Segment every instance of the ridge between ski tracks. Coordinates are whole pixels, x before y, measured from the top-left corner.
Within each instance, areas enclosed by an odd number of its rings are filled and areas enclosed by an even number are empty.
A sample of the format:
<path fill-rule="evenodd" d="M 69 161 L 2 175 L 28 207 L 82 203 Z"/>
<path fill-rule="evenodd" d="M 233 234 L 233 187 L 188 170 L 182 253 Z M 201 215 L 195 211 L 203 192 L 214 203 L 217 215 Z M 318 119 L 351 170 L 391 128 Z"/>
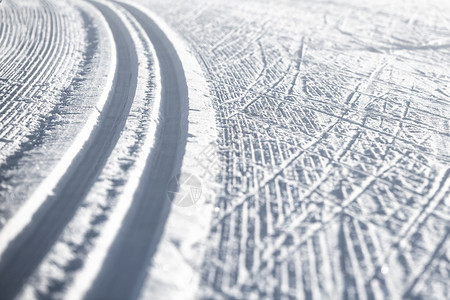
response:
<path fill-rule="evenodd" d="M 142 12 L 134 7 L 121 3 L 140 23 L 154 45 L 161 69 L 162 86 L 159 136 L 147 162 L 131 208 L 98 276 L 87 296 L 89 298 L 115 298 L 136 295 L 144 279 L 147 265 L 156 248 L 170 208 L 170 203 L 166 199 L 166 188 L 169 181 L 179 168 L 186 142 L 187 130 L 187 114 L 183 114 L 182 110 L 187 108 L 187 87 L 181 63 L 171 43 L 157 25 Z M 95 130 L 91 134 L 89 141 L 78 155 L 56 187 L 53 193 L 34 215 L 30 224 L 8 244 L 1 258 L 0 265 L 0 283 L 1 299 L 13 299 L 20 291 L 22 286 L 38 266 L 73 216 L 100 173 L 118 140 L 127 118 L 136 92 L 137 82 L 138 59 L 132 38 L 125 25 L 113 10 L 98 2 L 90 1 L 104 16 L 112 31 L 117 50 L 117 63 L 113 87 Z"/>

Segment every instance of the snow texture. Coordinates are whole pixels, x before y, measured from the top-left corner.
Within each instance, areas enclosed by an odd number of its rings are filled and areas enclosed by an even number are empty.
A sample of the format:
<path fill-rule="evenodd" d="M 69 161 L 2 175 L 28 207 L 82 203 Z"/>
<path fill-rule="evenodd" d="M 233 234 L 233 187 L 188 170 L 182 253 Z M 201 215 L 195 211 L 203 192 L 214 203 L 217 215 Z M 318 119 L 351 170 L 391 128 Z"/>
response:
<path fill-rule="evenodd" d="M 421 297 L 445 298 L 449 288 L 448 257 L 449 209 L 449 78 L 447 70 L 449 63 L 449 34 L 448 3 L 417 1 L 354 2 L 348 1 L 319 2 L 311 1 L 191 1 L 183 3 L 176 1 L 151 1 L 148 5 L 167 20 L 188 42 L 200 61 L 209 84 L 219 130 L 219 149 L 224 166 L 218 181 L 222 187 L 217 197 L 203 264 L 200 297 L 249 299 L 272 298 L 382 298 Z"/>
<path fill-rule="evenodd" d="M 120 1 L 44 0 L 0 0 L 0 298 L 36 299 L 87 298 L 121 287 L 121 282 L 102 290 L 101 283 L 115 278 L 138 278 L 137 282 L 123 291 L 137 299 L 446 299 L 450 291 L 450 79 L 450 5 L 447 1 L 265 0 L 124 0 Z M 184 173 L 194 174 L 202 183 L 202 199 L 190 207 L 178 207 L 159 195 L 151 215 L 153 224 L 132 233 L 136 246 L 150 243 L 148 253 L 133 270 L 111 269 L 122 238 L 133 220 L 136 203 L 164 192 L 169 182 L 156 186 L 149 179 Z M 95 145 L 99 143 L 106 124 L 113 124 L 110 149 L 95 156 Z M 173 154 L 166 170 L 153 161 L 163 152 Z M 153 37 L 150 27 L 159 29 L 172 46 L 161 49 L 161 39 Z M 47 231 L 51 217 L 60 212 L 62 228 Z M 168 87 L 179 93 L 178 105 L 167 106 Z M 175 66 L 175 76 L 168 81 L 184 78 L 185 82 L 167 82 L 166 66 Z M 128 94 L 123 111 L 117 108 L 117 93 Z M 176 113 L 164 111 L 165 107 L 180 109 L 179 122 L 171 122 Z M 164 136 L 165 130 L 171 126 L 180 126 L 176 135 Z M 24 257 L 30 247 L 37 253 L 19 262 L 11 258 Z M 81 178 L 85 167 L 87 182 L 68 182 L 68 178 Z M 159 51 L 173 47 L 164 62 Z M 70 196 L 64 187 L 84 189 Z M 129 72 L 130 83 L 116 80 L 127 78 L 122 72 Z M 128 69 L 117 68 L 129 61 Z M 128 254 L 136 253 L 132 244 Z"/>

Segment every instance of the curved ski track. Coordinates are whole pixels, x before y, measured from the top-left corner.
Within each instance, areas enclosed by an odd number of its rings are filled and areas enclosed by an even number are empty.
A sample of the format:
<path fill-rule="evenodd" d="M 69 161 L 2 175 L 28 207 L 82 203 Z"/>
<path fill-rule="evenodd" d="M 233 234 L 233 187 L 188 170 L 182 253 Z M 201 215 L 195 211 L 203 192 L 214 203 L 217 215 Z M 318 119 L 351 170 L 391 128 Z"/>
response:
<path fill-rule="evenodd" d="M 186 143 L 187 129 L 187 114 L 181 113 L 187 109 L 187 87 L 182 65 L 171 43 L 158 26 L 141 11 L 132 6 L 121 3 L 124 8 L 130 12 L 143 28 L 154 46 L 160 67 L 162 83 L 160 137 L 146 164 L 140 183 L 135 194 L 133 203 L 105 261 L 99 274 L 86 296 L 87 299 L 132 299 L 137 297 L 144 281 L 148 264 L 155 251 L 168 215 L 170 204 L 166 197 L 166 188 L 170 179 L 180 167 L 177 159 L 183 155 Z M 98 9 L 110 20 L 114 19 L 112 11 L 100 5 Z"/>
<path fill-rule="evenodd" d="M 162 85 L 159 132 L 159 136 L 148 159 L 130 210 L 98 276 L 88 293 L 86 298 L 99 299 L 126 299 L 137 296 L 143 281 L 149 260 L 153 254 L 160 237 L 170 206 L 165 194 L 167 183 L 179 168 L 179 158 L 183 156 L 187 133 L 187 113 L 182 113 L 187 107 L 187 88 L 182 66 L 171 43 L 157 25 L 138 9 L 125 4 L 121 4 L 139 22 L 154 45 L 161 69 Z M 18 295 L 27 279 L 32 275 L 74 214 L 96 180 L 117 142 L 127 118 L 136 92 L 138 63 L 137 53 L 130 33 L 121 19 L 110 7 L 97 2 L 91 2 L 104 16 L 112 31 L 117 50 L 117 64 L 113 86 L 107 103 L 101 114 L 99 121 L 88 142 L 81 151 L 58 184 L 53 193 L 38 210 L 26 228 L 9 243 L 1 258 L 0 265 L 0 299 L 11 299 Z"/>

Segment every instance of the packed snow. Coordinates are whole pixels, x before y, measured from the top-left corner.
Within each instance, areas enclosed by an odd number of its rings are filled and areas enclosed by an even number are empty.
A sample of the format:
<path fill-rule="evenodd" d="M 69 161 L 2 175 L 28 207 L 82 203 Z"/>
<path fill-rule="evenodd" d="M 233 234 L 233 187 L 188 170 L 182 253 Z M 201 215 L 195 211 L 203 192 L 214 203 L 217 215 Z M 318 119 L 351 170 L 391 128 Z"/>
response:
<path fill-rule="evenodd" d="M 121 0 L 4 0 L 0 5 L 0 299 L 106 298 L 117 290 L 126 298 L 155 299 L 446 299 L 450 291 L 450 74 L 450 4 L 445 1 L 265 0 Z M 200 197 L 187 208 L 168 198 L 169 179 L 183 172 L 201 180 Z"/>

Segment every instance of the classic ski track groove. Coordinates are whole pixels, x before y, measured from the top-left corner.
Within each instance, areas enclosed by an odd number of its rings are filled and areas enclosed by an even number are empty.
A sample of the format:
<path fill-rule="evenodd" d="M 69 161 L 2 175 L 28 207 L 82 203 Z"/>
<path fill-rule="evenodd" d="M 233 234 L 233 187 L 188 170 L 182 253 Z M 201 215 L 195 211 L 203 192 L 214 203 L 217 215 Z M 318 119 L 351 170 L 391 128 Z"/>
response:
<path fill-rule="evenodd" d="M 166 192 L 169 180 L 179 172 L 180 164 L 179 158 L 183 156 L 186 142 L 187 130 L 187 102 L 188 98 L 186 80 L 182 65 L 171 43 L 160 28 L 145 13 L 130 5 L 123 3 L 116 3 L 126 9 L 142 27 L 153 44 L 160 68 L 161 84 L 161 100 L 159 128 L 160 132 L 147 162 L 138 187 L 134 195 L 133 202 L 100 270 L 96 279 L 85 296 L 86 299 L 133 299 L 137 297 L 144 282 L 151 258 L 156 250 L 170 207 Z M 96 5 L 111 24 L 116 17 L 113 11 L 102 5 Z M 122 271 L 116 273 L 117 268 Z"/>

